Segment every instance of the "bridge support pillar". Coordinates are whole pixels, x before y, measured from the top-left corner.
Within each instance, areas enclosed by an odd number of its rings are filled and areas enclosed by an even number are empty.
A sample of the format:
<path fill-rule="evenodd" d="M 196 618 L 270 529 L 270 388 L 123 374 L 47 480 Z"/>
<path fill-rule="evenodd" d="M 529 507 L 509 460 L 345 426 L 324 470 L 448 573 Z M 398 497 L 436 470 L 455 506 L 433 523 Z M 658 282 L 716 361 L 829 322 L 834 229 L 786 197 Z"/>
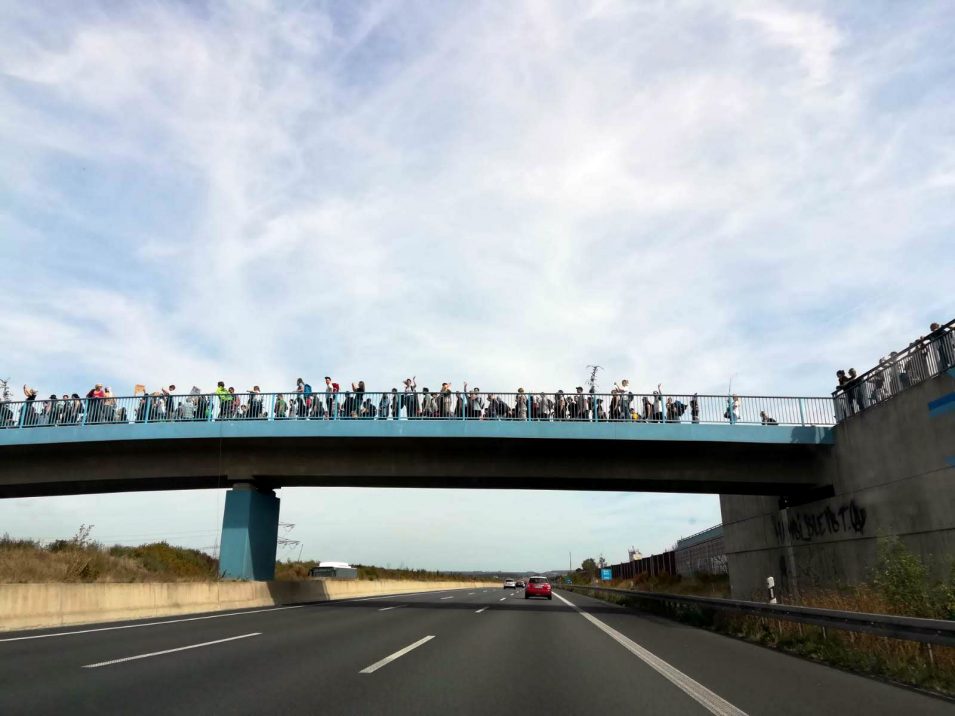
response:
<path fill-rule="evenodd" d="M 222 577 L 226 579 L 251 580 L 270 580 L 274 578 L 280 501 L 270 489 L 259 489 L 251 484 L 240 483 L 227 493 L 226 498 L 220 547 L 219 570 Z"/>

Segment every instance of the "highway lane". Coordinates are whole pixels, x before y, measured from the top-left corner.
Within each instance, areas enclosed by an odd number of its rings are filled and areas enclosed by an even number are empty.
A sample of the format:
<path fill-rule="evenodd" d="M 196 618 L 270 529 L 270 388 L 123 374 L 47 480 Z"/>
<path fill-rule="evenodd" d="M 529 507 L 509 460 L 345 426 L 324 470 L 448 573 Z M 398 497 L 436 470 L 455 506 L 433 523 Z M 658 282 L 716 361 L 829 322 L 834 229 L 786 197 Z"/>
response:
<path fill-rule="evenodd" d="M 88 628 L 0 634 L 0 713 L 244 713 L 415 714 L 448 713 L 477 714 L 534 707 L 557 713 L 587 713 L 609 709 L 626 713 L 704 714 L 886 713 L 952 714 L 951 703 L 855 676 L 738 641 L 560 591 L 553 601 L 523 600 L 521 591 L 473 589 L 336 602 L 207 619 L 170 619 L 153 626 L 117 629 L 37 639 L 12 639 Z M 641 657 L 625 645 L 628 638 L 653 654 Z M 603 629 L 586 619 L 571 604 L 582 609 L 607 626 Z M 145 654 L 156 655 L 89 668 L 84 667 Z"/>

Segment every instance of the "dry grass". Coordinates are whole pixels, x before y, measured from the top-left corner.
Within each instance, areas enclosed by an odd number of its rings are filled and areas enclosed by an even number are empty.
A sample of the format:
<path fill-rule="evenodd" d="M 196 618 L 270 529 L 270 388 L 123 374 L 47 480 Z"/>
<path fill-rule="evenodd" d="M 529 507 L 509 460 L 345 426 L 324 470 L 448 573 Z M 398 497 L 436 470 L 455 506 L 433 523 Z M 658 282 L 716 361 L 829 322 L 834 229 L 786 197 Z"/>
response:
<path fill-rule="evenodd" d="M 471 581 L 475 579 L 486 579 L 482 577 L 474 577 L 467 575 L 417 569 L 397 569 L 360 565 L 354 565 L 358 570 L 358 576 L 360 580 L 408 580 L 429 582 L 430 581 Z M 299 581 L 308 579 L 309 570 L 313 567 L 318 565 L 319 561 L 294 561 L 276 562 L 276 580 L 287 581 Z"/>
<path fill-rule="evenodd" d="M 7 536 L 0 537 L 0 583 L 181 582 L 212 581 L 218 578 L 218 560 L 198 550 L 172 546 L 162 542 L 133 547 L 123 546 L 105 547 L 89 539 L 89 530 L 82 527 L 74 538 L 43 545 L 35 541 L 13 539 Z M 469 581 L 471 576 L 424 570 L 379 568 L 372 566 L 356 565 L 362 580 Z M 276 563 L 276 580 L 307 581 L 310 568 L 318 565 L 318 561 L 286 561 Z"/>
<path fill-rule="evenodd" d="M 664 575 L 655 576 L 641 575 L 632 580 L 620 580 L 610 585 L 616 587 L 641 591 L 683 595 L 690 595 L 720 598 L 730 598 L 730 587 L 728 575 L 716 575 L 698 574 L 685 578 L 678 575 Z"/>
<path fill-rule="evenodd" d="M 174 547 L 164 543 L 156 543 L 134 547 L 116 546 L 107 548 L 89 540 L 89 531 L 81 529 L 73 539 L 56 541 L 48 545 L 29 540 L 16 540 L 5 536 L 0 539 L 0 583 L 91 582 L 208 581 L 217 578 L 217 561 L 207 555 L 196 550 Z"/>

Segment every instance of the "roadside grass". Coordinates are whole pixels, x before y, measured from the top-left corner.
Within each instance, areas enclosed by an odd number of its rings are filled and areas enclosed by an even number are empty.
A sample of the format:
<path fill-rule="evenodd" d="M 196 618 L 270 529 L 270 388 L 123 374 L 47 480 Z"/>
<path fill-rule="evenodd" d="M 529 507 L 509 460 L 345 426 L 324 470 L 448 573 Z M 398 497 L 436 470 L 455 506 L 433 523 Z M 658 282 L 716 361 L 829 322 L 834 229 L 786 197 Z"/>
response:
<path fill-rule="evenodd" d="M 191 582 L 214 581 L 218 578 L 218 560 L 199 550 L 175 546 L 162 542 L 133 546 L 105 546 L 91 539 L 91 527 L 83 525 L 72 538 L 43 544 L 35 540 L 13 538 L 8 535 L 0 536 L 0 583 L 107 583 L 140 582 Z M 470 581 L 471 576 L 418 569 L 394 569 L 356 564 L 361 580 Z M 306 581 L 311 568 L 318 565 L 318 561 L 276 561 L 276 581 Z"/>
<path fill-rule="evenodd" d="M 593 594 L 602 599 L 743 639 L 844 669 L 950 695 L 955 695 L 955 648 L 920 643 L 760 617 L 735 615 L 705 607 L 662 603 L 608 592 Z M 949 620 L 955 618 L 955 573 L 946 582 L 932 581 L 924 564 L 896 540 L 885 540 L 880 546 L 878 563 L 866 583 L 840 589 L 815 589 L 804 591 L 792 604 L 847 611 L 921 617 Z M 683 580 L 669 577 L 617 583 L 612 586 L 640 591 L 728 597 L 729 585 L 725 580 L 725 593 L 714 593 L 720 581 L 708 578 Z"/>
<path fill-rule="evenodd" d="M 13 539 L 6 535 L 0 538 L 0 583 L 115 582 L 157 582 L 210 581 L 216 579 L 218 566 L 216 560 L 201 551 L 171 546 L 164 542 L 148 544 L 135 547 L 119 546 L 106 547 L 90 539 L 88 528 L 82 527 L 72 539 L 58 540 L 45 545 L 33 540 Z"/>
<path fill-rule="evenodd" d="M 356 564 L 359 580 L 407 580 L 431 582 L 436 581 L 472 581 L 475 577 L 454 573 L 405 568 L 386 568 L 366 565 Z M 299 581 L 308 579 L 309 570 L 313 567 L 318 566 L 318 561 L 288 561 L 276 562 L 276 572 L 275 579 L 281 581 Z M 484 576 L 477 579 L 486 579 Z"/>

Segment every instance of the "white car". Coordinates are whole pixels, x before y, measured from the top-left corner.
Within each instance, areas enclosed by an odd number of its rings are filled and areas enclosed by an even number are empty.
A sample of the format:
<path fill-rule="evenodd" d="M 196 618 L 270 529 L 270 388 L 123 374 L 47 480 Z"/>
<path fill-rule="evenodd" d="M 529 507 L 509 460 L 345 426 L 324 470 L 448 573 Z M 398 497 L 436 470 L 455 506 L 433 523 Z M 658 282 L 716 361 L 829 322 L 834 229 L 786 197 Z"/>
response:
<path fill-rule="evenodd" d="M 516 583 L 514 579 L 505 579 L 503 583 L 503 589 L 516 589 Z"/>

